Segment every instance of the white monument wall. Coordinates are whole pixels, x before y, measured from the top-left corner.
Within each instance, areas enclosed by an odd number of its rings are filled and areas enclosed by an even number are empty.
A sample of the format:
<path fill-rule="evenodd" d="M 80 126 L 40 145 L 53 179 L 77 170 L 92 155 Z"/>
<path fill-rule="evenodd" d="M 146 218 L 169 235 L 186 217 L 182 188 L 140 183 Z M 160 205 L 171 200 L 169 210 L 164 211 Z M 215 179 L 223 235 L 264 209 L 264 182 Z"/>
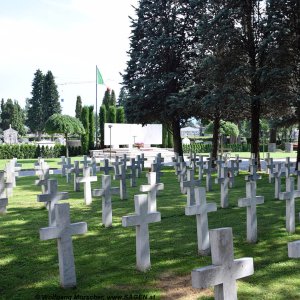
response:
<path fill-rule="evenodd" d="M 110 144 L 115 146 L 122 145 L 129 145 L 129 147 L 135 143 L 144 143 L 144 145 L 158 144 L 162 144 L 162 124 L 151 124 L 143 126 L 139 124 L 132 124 L 110 123 L 105 123 L 104 130 L 104 141 L 105 145 L 109 146 Z M 110 130 L 111 130 L 111 142 L 110 139 Z M 109 127 L 111 124 L 111 129 Z"/>

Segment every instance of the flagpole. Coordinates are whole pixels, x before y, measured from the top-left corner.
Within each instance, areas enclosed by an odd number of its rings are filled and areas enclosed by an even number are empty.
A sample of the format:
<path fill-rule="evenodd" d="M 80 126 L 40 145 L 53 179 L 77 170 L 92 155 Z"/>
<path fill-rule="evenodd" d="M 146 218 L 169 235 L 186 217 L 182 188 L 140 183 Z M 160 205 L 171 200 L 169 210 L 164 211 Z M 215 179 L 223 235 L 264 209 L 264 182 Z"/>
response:
<path fill-rule="evenodd" d="M 96 146 L 96 150 L 98 147 L 98 132 L 97 134 L 98 128 L 98 121 L 97 123 L 98 117 L 97 102 L 97 64 L 96 66 L 96 110 L 95 108 L 96 112 L 95 120 L 96 128 L 95 132 L 96 144 L 95 142 Z"/>

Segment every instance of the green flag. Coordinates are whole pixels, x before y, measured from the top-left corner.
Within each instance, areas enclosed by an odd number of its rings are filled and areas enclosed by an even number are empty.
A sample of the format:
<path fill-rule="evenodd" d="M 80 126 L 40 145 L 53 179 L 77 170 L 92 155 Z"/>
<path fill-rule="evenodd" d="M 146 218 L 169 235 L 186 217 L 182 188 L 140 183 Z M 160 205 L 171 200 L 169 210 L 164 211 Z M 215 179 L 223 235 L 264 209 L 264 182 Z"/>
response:
<path fill-rule="evenodd" d="M 98 68 L 99 67 L 95 67 L 97 68 L 97 76 L 96 80 L 97 84 L 101 84 L 104 85 L 104 82 L 101 74 Z"/>

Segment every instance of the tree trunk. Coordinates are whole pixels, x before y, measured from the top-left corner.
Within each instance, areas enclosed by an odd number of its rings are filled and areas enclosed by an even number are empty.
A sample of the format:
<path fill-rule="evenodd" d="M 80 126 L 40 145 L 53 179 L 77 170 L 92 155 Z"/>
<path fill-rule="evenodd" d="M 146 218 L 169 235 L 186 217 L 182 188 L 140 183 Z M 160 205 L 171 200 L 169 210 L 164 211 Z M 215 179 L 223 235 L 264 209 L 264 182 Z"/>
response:
<path fill-rule="evenodd" d="M 66 156 L 68 159 L 69 155 L 68 142 L 68 136 L 69 135 L 65 134 L 66 146 Z"/>
<path fill-rule="evenodd" d="M 271 127 L 270 129 L 270 133 L 269 142 L 272 143 L 276 143 L 277 132 L 277 128 L 275 127 Z"/>
<path fill-rule="evenodd" d="M 178 154 L 178 156 L 182 156 L 183 158 L 182 140 L 181 141 L 180 130 L 180 121 L 178 120 L 174 120 L 172 123 L 173 138 L 174 148 L 174 152 Z"/>
<path fill-rule="evenodd" d="M 220 118 L 219 116 L 215 116 L 214 121 L 213 132 L 212 151 L 211 155 L 213 162 L 217 159 L 218 150 L 219 142 L 220 124 Z"/>
<path fill-rule="evenodd" d="M 38 141 L 41 141 L 42 133 L 42 131 L 37 131 L 37 137 Z"/>
<path fill-rule="evenodd" d="M 298 131 L 299 129 L 298 136 L 298 140 L 297 153 L 296 166 L 296 170 L 298 170 L 298 164 L 300 161 L 300 120 L 298 120 Z"/>
<path fill-rule="evenodd" d="M 261 169 L 260 161 L 259 144 L 260 124 L 260 118 L 259 120 L 260 112 L 260 101 L 257 99 L 253 99 L 251 105 L 251 153 L 254 153 L 257 161 L 257 165 L 259 170 Z"/>

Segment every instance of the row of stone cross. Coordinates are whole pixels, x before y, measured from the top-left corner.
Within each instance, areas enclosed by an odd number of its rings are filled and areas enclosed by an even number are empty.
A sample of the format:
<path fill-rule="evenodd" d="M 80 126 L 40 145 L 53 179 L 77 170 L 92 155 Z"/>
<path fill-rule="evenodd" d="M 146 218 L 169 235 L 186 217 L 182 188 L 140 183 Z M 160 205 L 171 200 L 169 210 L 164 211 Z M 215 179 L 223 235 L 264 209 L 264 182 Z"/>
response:
<path fill-rule="evenodd" d="M 254 274 L 253 258 L 245 258 L 234 260 L 233 253 L 232 228 L 221 228 L 208 231 L 208 220 L 207 213 L 218 210 L 215 203 L 206 203 L 206 190 L 211 190 L 211 185 L 208 178 L 206 184 L 206 188 L 200 187 L 203 171 L 201 169 L 204 163 L 199 168 L 199 179 L 195 181 L 194 174 L 195 166 L 190 162 L 191 169 L 189 171 L 180 156 L 173 159 L 176 172 L 181 184 L 181 191 L 187 194 L 187 205 L 185 209 L 185 215 L 197 215 L 197 229 L 198 253 L 204 255 L 211 253 L 213 266 L 196 269 L 192 271 L 192 286 L 196 288 L 206 288 L 214 285 L 215 299 L 237 299 L 236 279 Z M 275 178 L 275 198 L 286 201 L 286 230 L 291 233 L 295 231 L 295 197 L 300 197 L 300 190 L 294 191 L 294 179 L 291 175 L 291 168 L 296 166 L 291 163 L 288 157 L 285 163 L 280 163 L 274 164 L 272 159 L 268 156 L 267 161 L 267 166 L 269 170 L 270 182 Z M 257 165 L 254 155 L 251 155 L 249 162 L 250 175 L 245 176 L 246 184 L 246 198 L 242 198 L 238 200 L 238 207 L 247 207 L 247 241 L 250 243 L 257 243 L 257 225 L 256 204 L 264 204 L 264 197 L 260 196 L 256 196 L 256 181 L 262 177 L 257 174 Z M 219 156 L 216 162 L 218 175 L 215 182 L 221 184 L 221 208 L 228 207 L 228 186 L 233 187 L 235 172 L 240 171 L 234 167 L 235 161 L 229 161 L 231 167 L 227 168 L 224 161 Z M 288 255 L 292 258 L 300 258 L 300 241 L 288 243 Z M 281 181 L 281 177 L 286 177 L 286 192 L 280 192 Z M 207 162 L 207 169 L 204 169 L 209 177 L 211 173 L 210 169 L 212 164 L 210 157 Z M 294 172 L 298 177 L 298 185 L 299 183 L 300 171 Z M 202 162 L 201 157 L 197 162 Z M 300 163 L 297 168 L 300 170 Z"/>
<path fill-rule="evenodd" d="M 61 286 L 65 288 L 74 287 L 76 283 L 75 267 L 71 236 L 75 234 L 84 234 L 87 230 L 87 224 L 83 222 L 71 224 L 69 214 L 70 208 L 68 203 L 58 205 L 57 201 L 68 199 L 68 193 L 58 193 L 57 188 L 57 180 L 53 179 L 48 179 L 46 194 L 38 195 L 38 201 L 46 203 L 48 210 L 49 227 L 40 229 L 40 238 L 43 240 L 54 239 L 58 239 L 59 265 Z M 157 191 L 163 189 L 163 184 L 157 182 L 157 171 L 147 173 L 148 181 L 148 185 L 144 185 L 140 186 L 140 191 L 149 193 L 134 196 L 136 214 L 131 216 L 125 216 L 121 219 L 123 227 L 133 226 L 137 226 L 136 245 L 136 257 L 138 270 L 144 271 L 150 267 L 150 253 L 148 223 L 151 223 L 160 221 L 160 213 L 156 211 L 156 197 Z M 94 162 L 89 162 L 85 156 L 83 162 L 83 177 L 77 176 L 75 182 L 80 183 L 84 183 L 84 192 L 86 205 L 91 203 L 86 199 L 91 199 L 91 194 L 95 197 L 102 197 L 102 222 L 105 227 L 112 227 L 112 207 L 111 196 L 119 193 L 122 188 L 126 187 L 126 165 L 127 160 L 125 156 L 119 163 L 117 158 L 113 166 L 117 166 L 119 170 L 115 172 L 114 179 L 123 178 L 125 182 L 121 183 L 120 188 L 111 187 L 111 175 L 101 175 L 102 179 L 102 188 L 91 190 L 90 182 L 98 180 L 96 176 L 90 176 L 93 168 L 97 171 L 103 171 L 107 174 L 111 170 L 106 159 L 104 163 L 104 167 L 88 166 Z M 137 170 L 135 159 L 131 159 L 131 175 L 136 173 L 137 176 L 142 173 Z M 60 163 L 65 169 L 65 176 L 72 172 L 70 164 L 67 160 L 66 163 Z M 160 154 L 155 159 L 153 169 L 158 169 L 154 166 L 160 165 L 161 161 Z"/>

